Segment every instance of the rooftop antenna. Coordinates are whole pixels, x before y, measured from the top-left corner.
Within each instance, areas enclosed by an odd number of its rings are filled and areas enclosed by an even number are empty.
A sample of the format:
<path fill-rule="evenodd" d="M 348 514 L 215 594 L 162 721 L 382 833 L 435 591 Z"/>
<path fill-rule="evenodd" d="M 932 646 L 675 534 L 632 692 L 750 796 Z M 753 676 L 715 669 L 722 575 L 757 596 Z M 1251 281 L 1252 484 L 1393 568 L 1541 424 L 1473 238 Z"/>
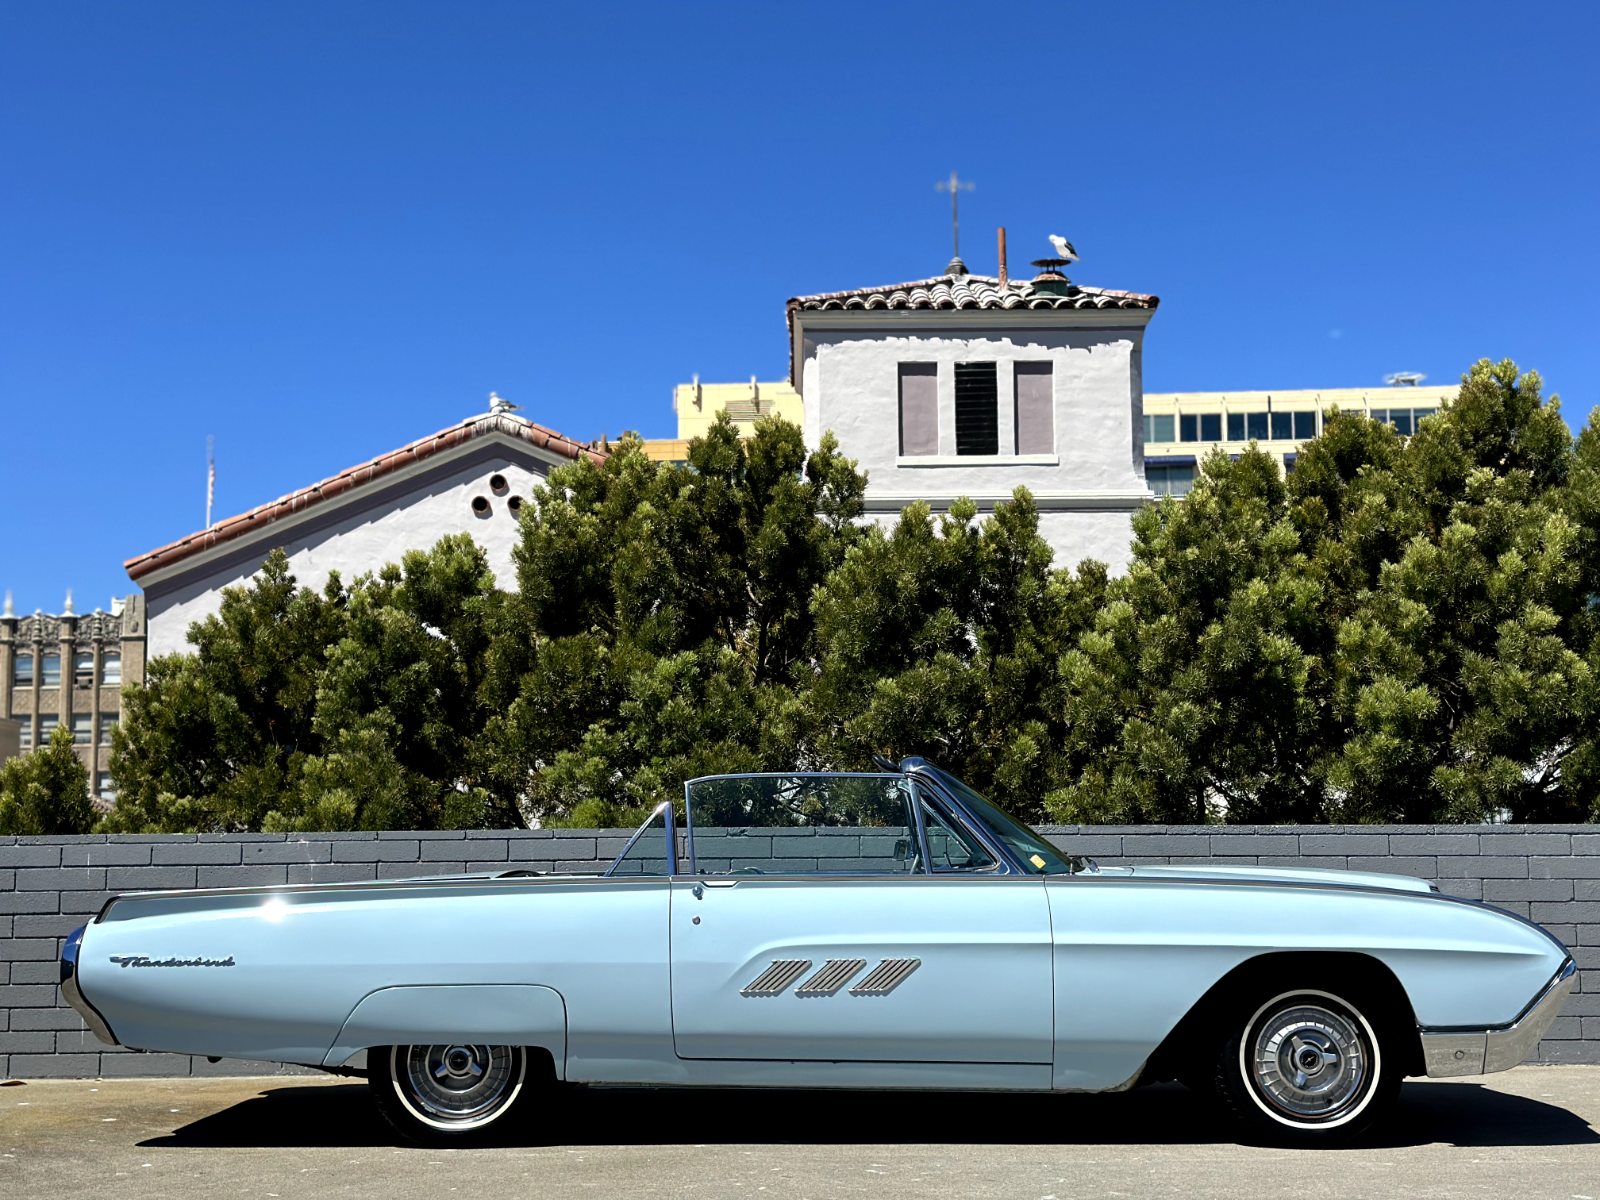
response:
<path fill-rule="evenodd" d="M 208 434 L 207 441 L 208 475 L 207 482 L 205 527 L 208 531 L 212 526 L 212 514 L 213 510 L 215 478 L 214 445 L 214 437 Z"/>
<path fill-rule="evenodd" d="M 1396 372 L 1384 376 L 1383 381 L 1387 386 L 1417 386 L 1428 377 L 1424 373 L 1416 372 Z"/>
<path fill-rule="evenodd" d="M 952 170 L 948 180 L 936 183 L 936 191 L 949 191 L 952 201 L 952 218 L 953 256 L 945 271 L 947 275 L 967 275 L 969 272 L 959 256 L 959 231 L 958 198 L 960 191 L 975 191 L 975 182 L 960 180 L 956 171 Z"/>

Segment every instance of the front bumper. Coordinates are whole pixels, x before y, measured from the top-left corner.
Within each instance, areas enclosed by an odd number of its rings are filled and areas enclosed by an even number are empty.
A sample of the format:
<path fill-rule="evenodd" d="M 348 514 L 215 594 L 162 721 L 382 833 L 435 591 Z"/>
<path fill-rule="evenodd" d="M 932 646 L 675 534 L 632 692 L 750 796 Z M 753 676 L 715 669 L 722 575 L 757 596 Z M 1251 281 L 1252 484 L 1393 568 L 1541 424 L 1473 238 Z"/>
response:
<path fill-rule="evenodd" d="M 1504 1028 L 1484 1030 L 1420 1030 L 1427 1076 L 1446 1077 L 1491 1073 L 1509 1069 L 1525 1061 L 1535 1050 L 1540 1040 L 1559 1014 L 1577 982 L 1577 967 L 1569 958 L 1542 992 L 1515 1022 Z"/>

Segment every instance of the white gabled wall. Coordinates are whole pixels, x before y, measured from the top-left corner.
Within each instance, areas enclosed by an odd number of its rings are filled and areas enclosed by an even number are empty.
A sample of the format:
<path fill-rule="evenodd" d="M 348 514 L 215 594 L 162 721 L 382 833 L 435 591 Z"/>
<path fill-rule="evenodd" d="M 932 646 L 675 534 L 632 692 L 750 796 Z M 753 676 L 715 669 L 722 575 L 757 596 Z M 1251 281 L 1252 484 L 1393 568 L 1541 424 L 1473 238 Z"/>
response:
<path fill-rule="evenodd" d="M 511 552 L 518 539 L 518 526 L 506 503 L 515 494 L 528 503 L 534 486 L 543 481 L 543 475 L 508 457 L 491 459 L 409 489 L 395 489 L 382 503 L 322 529 L 308 524 L 304 533 L 289 529 L 281 540 L 267 537 L 256 543 L 259 548 L 247 561 L 208 572 L 200 569 L 172 592 L 158 585 L 147 588 L 149 656 L 188 650 L 186 635 L 190 623 L 220 611 L 222 588 L 245 585 L 274 545 L 283 544 L 298 584 L 320 590 L 334 569 L 346 583 L 400 559 L 409 550 L 429 549 L 445 534 L 468 532 L 485 551 L 499 586 L 513 590 L 517 585 Z M 471 500 L 480 494 L 491 501 L 491 514 L 484 519 L 473 514 Z M 505 495 L 494 495 L 488 484 L 494 474 L 504 475 L 510 488 Z"/>

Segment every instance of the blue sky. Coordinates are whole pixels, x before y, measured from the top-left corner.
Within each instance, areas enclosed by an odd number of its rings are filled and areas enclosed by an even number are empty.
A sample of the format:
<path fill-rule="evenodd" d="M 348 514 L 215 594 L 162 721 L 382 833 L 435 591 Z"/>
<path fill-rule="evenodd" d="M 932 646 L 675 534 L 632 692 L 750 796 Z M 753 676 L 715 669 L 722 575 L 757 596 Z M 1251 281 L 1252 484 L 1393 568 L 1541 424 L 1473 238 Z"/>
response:
<path fill-rule="evenodd" d="M 1481 355 L 1538 367 L 1574 422 L 1600 400 L 1596 216 L 1600 209 L 1600 7 L 1589 4 L 760 4 L 278 3 L 11 3 L 0 6 L 0 409 L 6 502 L 0 577 L 21 611 L 57 610 L 69 586 L 82 612 L 132 589 L 120 562 L 203 524 L 206 435 L 217 439 L 217 515 L 231 515 L 483 410 L 490 389 L 521 403 L 530 417 L 581 439 L 630 428 L 670 437 L 674 382 L 782 376 L 786 296 L 931 276 L 949 259 L 949 201 L 933 188 L 953 167 L 978 184 L 963 200 L 963 256 L 976 272 L 995 270 L 994 228 L 1008 226 L 1014 270 L 1064 233 L 1082 253 L 1076 281 L 1161 295 L 1145 348 L 1149 390 L 1366 386 L 1401 368 L 1449 382 Z"/>

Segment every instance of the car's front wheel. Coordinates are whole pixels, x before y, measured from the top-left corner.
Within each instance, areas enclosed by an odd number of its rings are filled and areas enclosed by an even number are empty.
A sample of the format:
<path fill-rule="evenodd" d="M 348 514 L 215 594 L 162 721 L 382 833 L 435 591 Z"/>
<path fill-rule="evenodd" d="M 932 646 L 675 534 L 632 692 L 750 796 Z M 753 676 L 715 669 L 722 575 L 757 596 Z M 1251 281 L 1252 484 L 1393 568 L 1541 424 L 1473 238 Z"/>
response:
<path fill-rule="evenodd" d="M 1226 1040 L 1215 1066 L 1215 1088 L 1236 1120 L 1259 1140 L 1302 1145 L 1334 1144 L 1349 1140 L 1371 1126 L 1392 1104 L 1398 1092 L 1403 1070 L 1398 1038 L 1381 1006 L 1355 1001 L 1326 990 L 1298 989 L 1265 996 Z"/>
<path fill-rule="evenodd" d="M 531 1083 L 529 1057 L 525 1047 L 458 1044 L 375 1047 L 368 1055 L 368 1083 L 381 1114 L 407 1139 L 424 1144 L 457 1144 L 482 1137 L 491 1126 L 502 1124 L 524 1101 Z"/>

